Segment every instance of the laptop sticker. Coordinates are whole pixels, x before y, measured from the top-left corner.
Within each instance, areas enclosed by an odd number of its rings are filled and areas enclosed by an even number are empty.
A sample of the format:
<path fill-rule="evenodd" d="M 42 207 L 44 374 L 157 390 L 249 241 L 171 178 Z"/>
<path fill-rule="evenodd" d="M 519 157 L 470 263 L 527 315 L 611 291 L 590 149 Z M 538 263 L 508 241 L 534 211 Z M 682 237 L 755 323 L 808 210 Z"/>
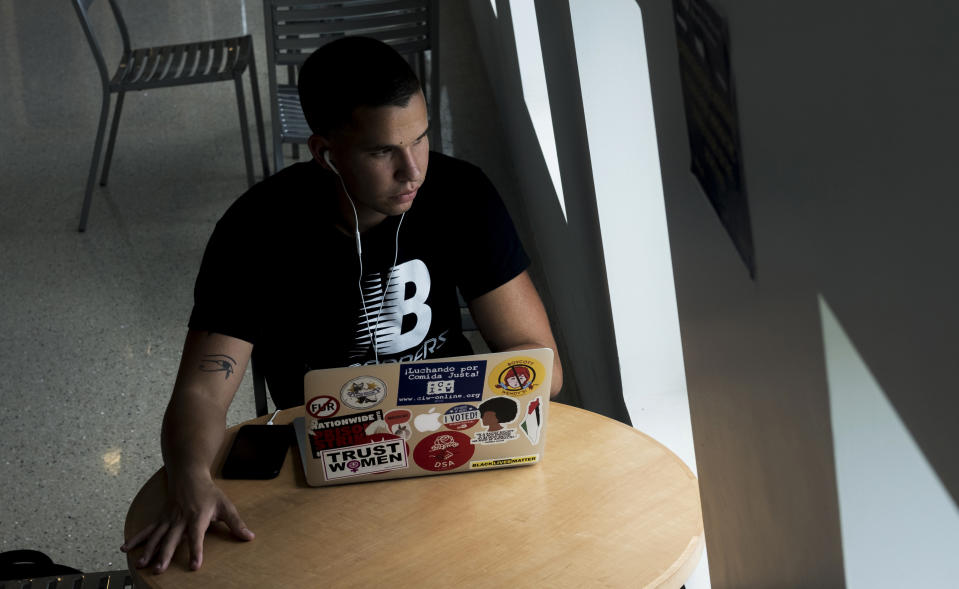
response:
<path fill-rule="evenodd" d="M 420 432 L 432 432 L 438 430 L 441 426 L 440 422 L 441 414 L 436 413 L 436 407 L 432 407 L 428 413 L 417 415 L 414 421 L 415 428 Z"/>
<path fill-rule="evenodd" d="M 520 428 L 529 440 L 531 444 L 536 445 L 539 441 L 542 424 L 541 401 L 541 397 L 537 397 L 528 403 L 527 409 L 523 420 L 520 425 Z"/>
<path fill-rule="evenodd" d="M 483 392 L 483 381 L 486 370 L 486 360 L 462 361 L 421 363 L 401 366 L 397 398 L 397 405 L 437 404 L 442 403 L 460 403 L 480 400 Z"/>
<path fill-rule="evenodd" d="M 538 462 L 539 455 L 530 455 L 528 456 L 511 457 L 507 458 L 486 460 L 478 461 L 470 461 L 470 470 L 474 470 L 488 468 L 492 468 L 506 466 L 517 464 L 526 464 Z"/>
<path fill-rule="evenodd" d="M 448 429 L 459 431 L 469 429 L 477 424 L 480 418 L 480 413 L 476 406 L 468 404 L 461 404 L 448 409 L 445 413 L 442 418 L 443 425 Z"/>
<path fill-rule="evenodd" d="M 340 402 L 332 396 L 322 395 L 312 398 L 306 405 L 307 411 L 312 417 L 320 419 L 334 416 L 339 410 L 340 406 Z"/>
<path fill-rule="evenodd" d="M 409 440 L 412 434 L 409 422 L 413 416 L 409 410 L 401 409 L 395 409 L 386 413 L 385 420 L 391 433 L 400 437 L 405 440 Z"/>
<path fill-rule="evenodd" d="M 431 434 L 418 443 L 413 452 L 413 456 L 415 463 L 425 470 L 436 472 L 452 470 L 466 464 L 473 456 L 475 449 L 470 442 L 470 437 L 462 433 L 453 431 L 445 431 Z"/>
<path fill-rule="evenodd" d="M 387 472 L 392 470 L 408 468 L 408 454 L 406 442 L 396 437 L 377 436 L 380 438 L 369 443 L 342 448 L 321 451 L 321 457 L 324 468 L 324 476 L 327 481 L 348 477 Z"/>
<path fill-rule="evenodd" d="M 387 394 L 387 388 L 385 383 L 380 379 L 370 376 L 361 376 L 352 379 L 342 386 L 340 393 L 340 399 L 347 406 L 354 409 L 364 409 L 374 407 L 384 400 Z"/>
<path fill-rule="evenodd" d="M 325 419 L 314 419 L 311 425 L 310 440 L 314 458 L 320 458 L 321 451 L 329 449 L 355 445 L 368 442 L 368 436 L 365 430 L 372 424 L 383 419 L 382 410 L 373 410 L 368 412 Z"/>
<path fill-rule="evenodd" d="M 497 365 L 491 372 L 489 378 L 489 386 L 493 391 L 511 396 L 521 396 L 532 392 L 541 384 L 541 380 L 546 373 L 541 363 L 534 359 L 526 357 L 515 357 Z"/>
<path fill-rule="evenodd" d="M 503 443 L 518 438 L 520 434 L 514 429 L 508 429 L 503 427 L 516 419 L 519 411 L 517 400 L 507 397 L 493 397 L 483 402 L 479 407 L 479 411 L 483 424 L 488 431 L 477 432 L 471 442 L 475 444 L 494 444 Z"/>
<path fill-rule="evenodd" d="M 386 421 L 382 419 L 373 422 L 366 426 L 365 431 L 366 436 L 371 436 L 381 434 L 391 434 L 389 427 Z"/>

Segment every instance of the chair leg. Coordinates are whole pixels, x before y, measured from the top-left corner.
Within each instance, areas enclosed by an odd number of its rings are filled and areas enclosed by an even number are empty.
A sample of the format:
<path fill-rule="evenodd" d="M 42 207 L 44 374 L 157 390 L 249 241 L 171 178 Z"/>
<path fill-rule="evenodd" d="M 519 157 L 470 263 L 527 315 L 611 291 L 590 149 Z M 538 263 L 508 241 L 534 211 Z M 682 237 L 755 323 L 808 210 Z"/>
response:
<path fill-rule="evenodd" d="M 80 221 L 78 231 L 82 233 L 86 228 L 92 196 L 94 183 L 99 165 L 99 160 L 103 142 L 108 117 L 110 102 L 110 94 L 107 90 L 104 95 L 91 164 L 86 185 L 84 200 L 82 205 Z"/>
<path fill-rule="evenodd" d="M 104 159 L 104 163 L 100 181 L 101 186 L 107 186 L 108 175 L 112 159 L 122 108 L 125 92 L 120 90 L 117 96 L 117 100 L 114 109 L 114 116 L 108 141 L 106 153 Z"/>
<path fill-rule="evenodd" d="M 263 170 L 263 175 L 264 179 L 270 175 L 266 145 L 262 109 L 259 90 L 258 79 L 255 66 L 255 60 L 251 58 L 249 66 L 250 70 L 251 91 L 253 99 L 255 119 L 257 129 L 259 148 Z"/>
<path fill-rule="evenodd" d="M 274 165 L 274 171 L 279 172 L 284 166 L 283 144 L 279 136 L 279 130 L 275 127 L 279 125 L 279 123 L 274 121 L 274 138 L 273 143 Z"/>
<path fill-rule="evenodd" d="M 246 113 L 244 94 L 242 83 L 242 76 L 236 75 L 234 79 L 237 97 L 240 122 L 243 144 L 248 184 L 251 188 L 255 182 L 248 125 Z"/>
<path fill-rule="evenodd" d="M 284 160 L 282 134 L 282 127 L 279 115 L 279 110 L 275 102 L 277 98 L 271 94 L 270 98 L 272 102 L 272 114 L 273 118 L 271 126 L 272 132 L 272 142 L 274 165 L 274 173 L 278 172 L 284 168 Z"/>

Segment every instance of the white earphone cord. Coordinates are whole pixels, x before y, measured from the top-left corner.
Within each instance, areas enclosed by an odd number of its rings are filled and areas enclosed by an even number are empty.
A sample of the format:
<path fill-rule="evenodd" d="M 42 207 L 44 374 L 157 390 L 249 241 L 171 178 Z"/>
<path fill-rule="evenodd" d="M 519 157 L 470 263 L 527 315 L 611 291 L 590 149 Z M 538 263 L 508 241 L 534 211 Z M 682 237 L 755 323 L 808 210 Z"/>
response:
<path fill-rule="evenodd" d="M 371 331 L 370 327 L 369 314 L 366 303 L 362 285 L 363 273 L 362 250 L 357 211 L 355 205 L 342 177 L 336 172 L 354 212 L 355 225 L 354 225 L 359 267 L 358 289 L 361 297 L 367 328 L 374 354 L 374 362 L 379 365 L 378 352 L 378 346 L 375 335 L 378 331 L 378 325 L 398 257 L 398 239 L 400 228 L 405 217 L 405 211 L 401 216 L 395 236 L 395 245 L 393 265 L 390 267 L 388 280 L 383 290 L 378 312 L 375 319 L 375 323 Z"/>

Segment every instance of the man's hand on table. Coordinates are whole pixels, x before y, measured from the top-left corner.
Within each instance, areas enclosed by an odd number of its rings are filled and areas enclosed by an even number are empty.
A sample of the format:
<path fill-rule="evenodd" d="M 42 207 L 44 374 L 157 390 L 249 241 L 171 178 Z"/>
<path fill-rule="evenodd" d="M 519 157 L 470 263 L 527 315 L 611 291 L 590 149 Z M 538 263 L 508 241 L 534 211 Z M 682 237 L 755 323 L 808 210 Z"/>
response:
<path fill-rule="evenodd" d="M 189 546 L 190 556 L 190 568 L 195 571 L 202 565 L 204 536 L 208 528 L 213 522 L 220 521 L 226 524 L 236 538 L 246 541 L 253 540 L 254 534 L 245 525 L 233 504 L 208 476 L 188 479 L 178 484 L 171 483 L 170 498 L 156 522 L 146 527 L 124 543 L 120 550 L 127 552 L 140 545 L 144 545 L 143 555 L 135 563 L 136 568 L 144 568 L 153 565 L 153 572 L 159 574 L 166 570 L 178 545 L 185 539 Z"/>

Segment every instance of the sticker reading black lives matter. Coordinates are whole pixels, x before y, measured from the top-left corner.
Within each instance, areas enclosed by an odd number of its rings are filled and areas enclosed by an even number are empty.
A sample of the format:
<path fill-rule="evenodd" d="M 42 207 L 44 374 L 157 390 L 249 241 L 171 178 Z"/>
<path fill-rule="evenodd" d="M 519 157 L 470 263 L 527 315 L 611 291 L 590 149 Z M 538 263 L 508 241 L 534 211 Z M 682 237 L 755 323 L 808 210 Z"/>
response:
<path fill-rule="evenodd" d="M 327 419 L 314 419 L 312 423 L 310 439 L 314 458 L 320 458 L 321 452 L 324 450 L 360 444 L 368 441 L 366 430 L 369 425 L 383 419 L 382 409 Z"/>
<path fill-rule="evenodd" d="M 482 396 L 486 366 L 486 360 L 475 361 L 435 362 L 403 365 L 401 369 L 398 391 L 397 405 L 437 404 L 442 403 L 459 403 L 479 400 Z"/>

